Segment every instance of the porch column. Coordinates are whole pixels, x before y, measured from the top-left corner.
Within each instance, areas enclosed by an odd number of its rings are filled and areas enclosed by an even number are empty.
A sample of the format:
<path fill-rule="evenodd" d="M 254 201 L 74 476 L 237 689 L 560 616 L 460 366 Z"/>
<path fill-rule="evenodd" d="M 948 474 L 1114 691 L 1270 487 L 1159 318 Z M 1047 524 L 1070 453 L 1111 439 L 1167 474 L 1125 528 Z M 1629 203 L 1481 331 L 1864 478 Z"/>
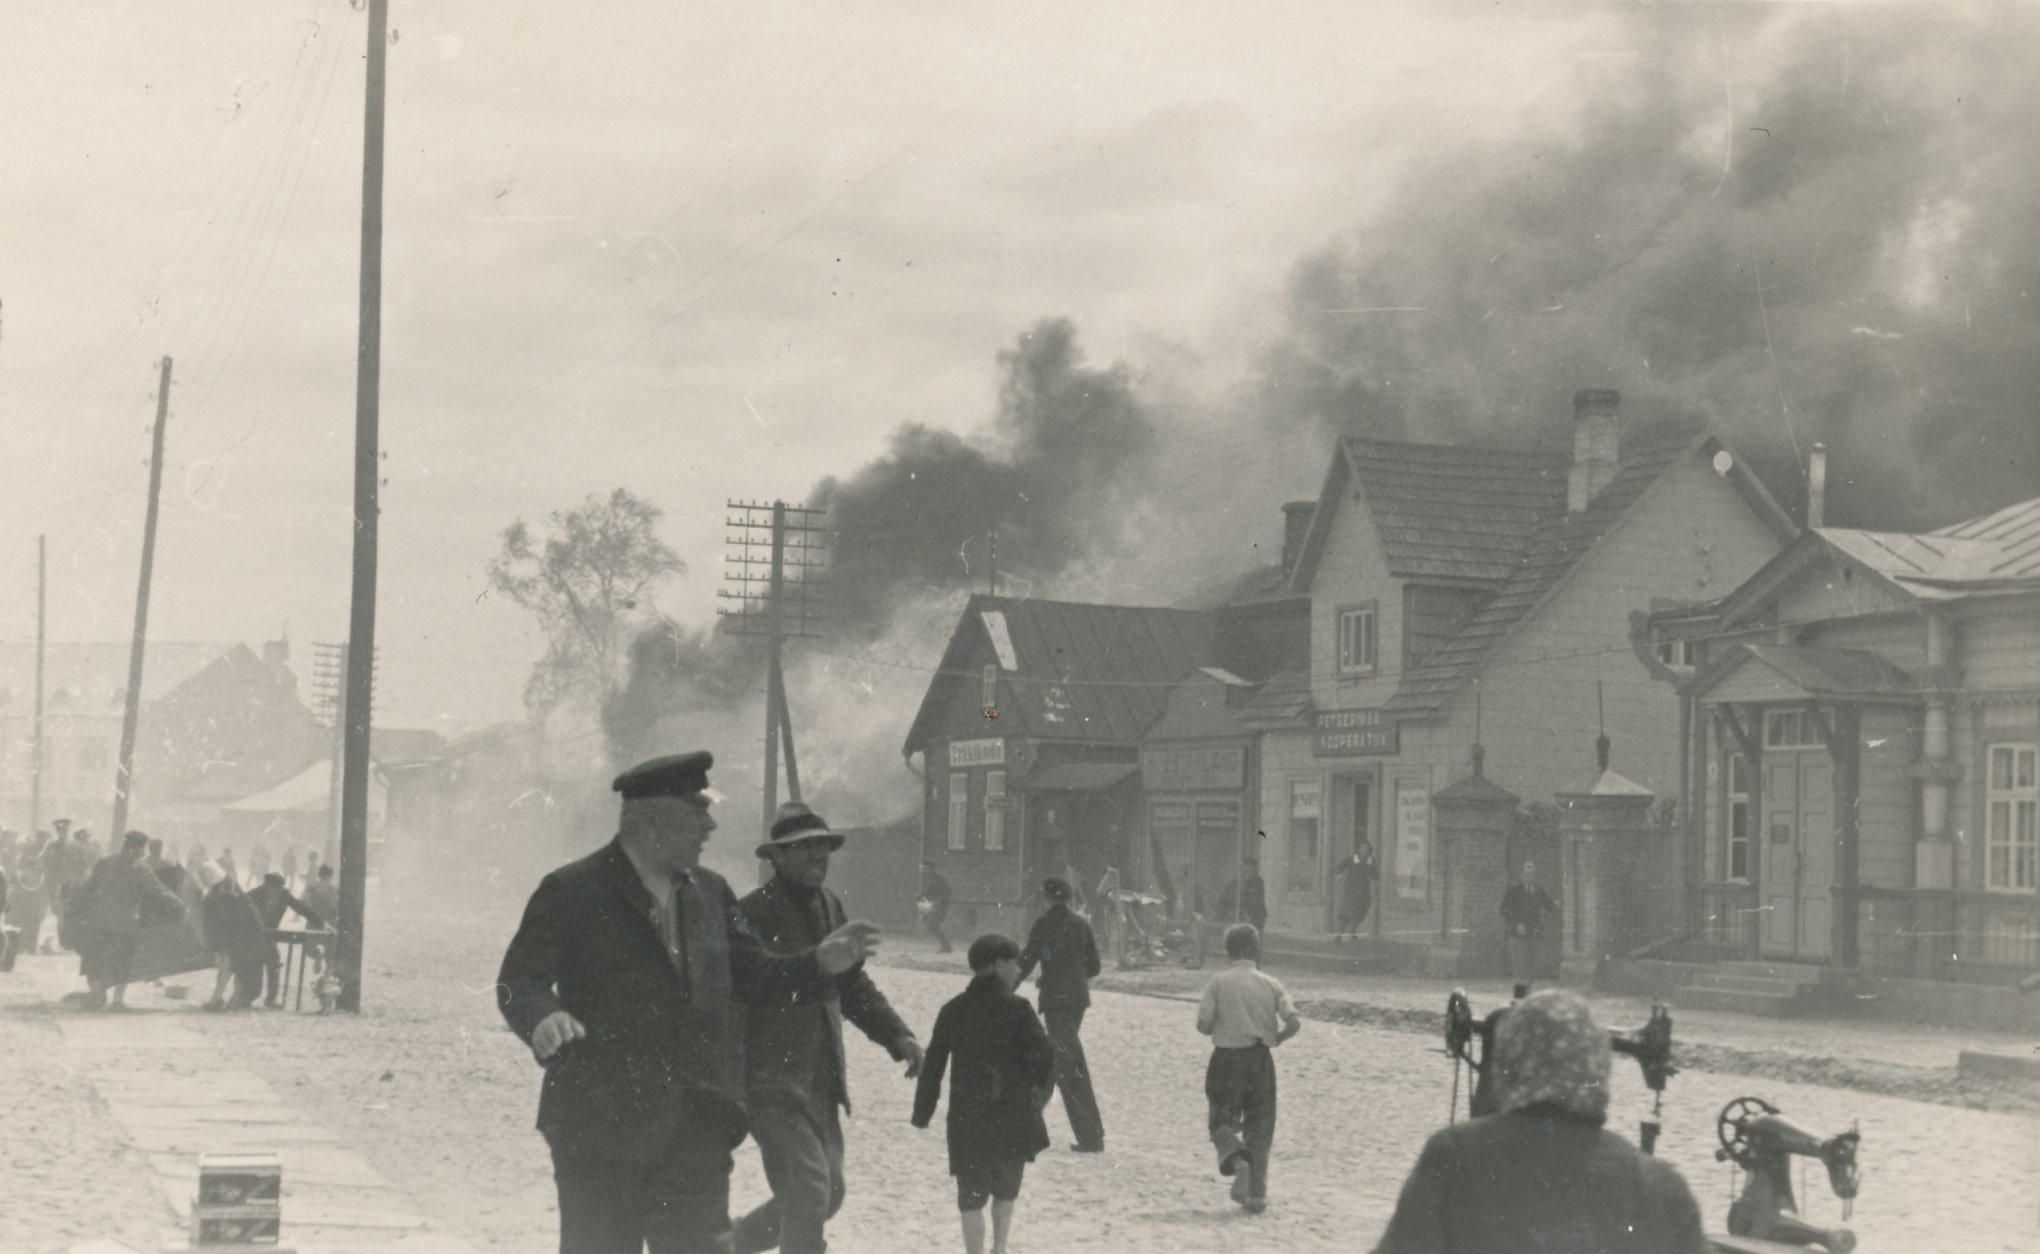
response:
<path fill-rule="evenodd" d="M 1915 847 L 1915 887 L 1927 889 L 1954 889 L 1954 846 L 1948 830 L 1950 788 L 1961 775 L 1960 764 L 1952 760 L 1950 750 L 1950 725 L 1954 695 L 1959 688 L 1959 668 L 1950 663 L 1949 625 L 1945 612 L 1933 609 L 1925 614 L 1926 666 L 1917 678 L 1925 700 L 1920 760 L 1910 770 L 1919 783 L 1921 804 L 1921 833 Z"/>

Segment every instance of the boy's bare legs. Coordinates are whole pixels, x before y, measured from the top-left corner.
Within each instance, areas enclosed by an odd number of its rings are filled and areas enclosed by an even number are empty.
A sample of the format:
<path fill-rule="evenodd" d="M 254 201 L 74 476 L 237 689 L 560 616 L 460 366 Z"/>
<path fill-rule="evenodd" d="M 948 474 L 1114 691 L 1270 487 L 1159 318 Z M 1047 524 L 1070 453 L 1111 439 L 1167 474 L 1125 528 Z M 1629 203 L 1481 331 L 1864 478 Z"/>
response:
<path fill-rule="evenodd" d="M 960 1211 L 960 1218 L 966 1254 L 984 1254 L 985 1227 L 983 1208 L 975 1210 Z"/>
<path fill-rule="evenodd" d="M 990 1204 L 992 1214 L 993 1242 L 992 1254 L 1006 1254 L 1008 1239 L 1012 1222 L 1015 1201 L 994 1199 Z"/>

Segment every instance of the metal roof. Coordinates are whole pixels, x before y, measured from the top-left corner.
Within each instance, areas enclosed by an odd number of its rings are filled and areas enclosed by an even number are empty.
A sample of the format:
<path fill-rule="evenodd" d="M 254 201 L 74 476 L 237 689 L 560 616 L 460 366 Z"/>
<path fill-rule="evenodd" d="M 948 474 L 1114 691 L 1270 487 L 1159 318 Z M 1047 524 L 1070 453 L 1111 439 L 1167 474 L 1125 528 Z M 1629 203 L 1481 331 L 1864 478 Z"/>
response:
<path fill-rule="evenodd" d="M 1923 534 L 1880 532 L 1856 529 L 1820 528 L 1818 534 L 1845 555 L 1923 600 L 1944 600 L 2040 578 L 2040 498 L 2034 498 L 1952 526 Z"/>
<path fill-rule="evenodd" d="M 992 650 L 1001 626 L 1012 647 L 1014 666 L 1000 668 L 1016 693 L 1015 709 L 1001 712 L 1016 717 L 1019 733 L 1046 739 L 1135 742 L 1162 713 L 1169 688 L 1193 668 L 1216 664 L 1216 616 L 1205 612 L 979 595 L 970 597 L 906 739 L 905 752 L 915 752 L 934 731 L 951 684 L 978 681 L 972 658 Z"/>
<path fill-rule="evenodd" d="M 1243 724 L 1257 730 L 1284 730 L 1307 729 L 1312 726 L 1314 709 L 1308 665 L 1287 668 L 1274 674 L 1237 712 L 1235 717 Z"/>
<path fill-rule="evenodd" d="M 1620 468 L 1606 487 L 1578 514 L 1561 513 L 1543 523 L 1504 583 L 1440 645 L 1407 673 L 1385 708 L 1392 714 L 1407 716 L 1437 713 L 1478 669 L 1491 650 L 1546 601 L 1581 560 L 1663 474 L 1707 440 L 1699 427 L 1677 422 L 1646 426 L 1639 423 L 1623 434 Z"/>
<path fill-rule="evenodd" d="M 1741 646 L 1750 657 L 1770 667 L 1811 695 L 1853 696 L 1908 695 L 1915 691 L 1910 675 L 1878 654 L 1868 651 L 1759 644 L 1752 643 Z"/>

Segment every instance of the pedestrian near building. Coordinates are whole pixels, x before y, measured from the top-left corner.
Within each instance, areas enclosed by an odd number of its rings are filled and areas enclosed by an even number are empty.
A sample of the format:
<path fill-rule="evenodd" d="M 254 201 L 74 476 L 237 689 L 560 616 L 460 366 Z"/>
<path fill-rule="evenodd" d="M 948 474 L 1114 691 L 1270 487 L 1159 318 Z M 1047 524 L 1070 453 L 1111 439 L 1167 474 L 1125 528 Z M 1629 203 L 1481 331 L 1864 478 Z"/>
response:
<path fill-rule="evenodd" d="M 916 1077 L 924 1060 L 920 1045 L 860 964 L 826 982 L 818 995 L 794 991 L 783 997 L 756 1001 L 747 1007 L 745 1039 L 746 1082 L 751 1132 L 758 1145 L 773 1196 L 735 1223 L 735 1249 L 741 1254 L 777 1249 L 786 1254 L 820 1254 L 828 1248 L 823 1229 L 845 1199 L 844 1144 L 839 1111 L 849 1111 L 842 1024 L 846 1018 Z M 780 806 L 768 838 L 755 852 L 772 864 L 772 878 L 738 903 L 747 921 L 769 952 L 791 954 L 811 949 L 849 917 L 839 897 L 824 885 L 832 856 L 846 838 L 805 804 L 790 802 Z"/>
<path fill-rule="evenodd" d="M 748 1133 L 744 1071 L 735 1014 L 737 1001 L 821 996 L 829 980 L 861 963 L 877 942 L 875 926 L 857 920 L 832 930 L 816 947 L 791 956 L 769 954 L 751 929 L 726 881 L 698 865 L 702 848 L 715 829 L 708 783 L 711 754 L 699 752 L 650 760 L 616 777 L 612 786 L 622 797 L 618 833 L 606 846 L 543 877 L 502 960 L 497 987 L 499 1011 L 545 1069 L 537 1123 L 551 1150 L 559 1209 L 561 1254 L 637 1254 L 648 1242 L 654 1254 L 709 1254 L 734 1248 L 727 1203 L 732 1151 Z"/>
<path fill-rule="evenodd" d="M 1374 1254 L 1477 1254 L 1497 1250 L 1563 1250 L 1573 1254 L 1703 1254 L 1712 1247 L 1702 1234 L 1698 1205 L 1678 1171 L 1604 1129 L 1610 1057 L 1606 1033 L 1595 1024 L 1585 999 L 1568 990 L 1551 990 L 1525 999 L 1499 1016 L 1493 1056 L 1500 1114 L 1449 1126 L 1431 1136 L 1403 1187 L 1397 1208 Z"/>
<path fill-rule="evenodd" d="M 318 865 L 304 893 L 304 903 L 330 925 L 336 923 L 339 915 L 339 892 L 334 877 L 334 868 L 329 864 Z M 309 957 L 314 961 L 316 970 L 323 972 L 326 965 L 326 941 L 307 942 Z"/>
<path fill-rule="evenodd" d="M 125 834 L 120 852 L 101 859 L 72 898 L 74 944 L 89 988 L 84 1004 L 91 1008 L 125 1009 L 125 992 L 135 955 L 136 943 L 146 915 L 171 921 L 184 916 L 183 902 L 149 867 L 145 861 L 149 838 L 138 830 Z"/>
<path fill-rule="evenodd" d="M 1088 981 L 1100 974 L 1101 962 L 1091 926 L 1070 908 L 1071 884 L 1059 876 L 1044 880 L 1042 890 L 1049 906 L 1034 924 L 1019 961 L 1020 979 L 1024 981 L 1039 965 L 1038 1004 L 1055 1052 L 1055 1079 L 1075 1140 L 1070 1149 L 1080 1153 L 1103 1153 L 1105 1134 L 1080 1035 L 1082 1023 L 1090 1003 Z"/>
<path fill-rule="evenodd" d="M 1360 928 L 1370 914 L 1378 870 L 1376 854 L 1372 844 L 1364 837 L 1357 837 L 1354 851 L 1336 868 L 1339 888 L 1339 913 L 1337 936 L 1357 940 Z"/>
<path fill-rule="evenodd" d="M 1230 965 L 1207 982 L 1195 1021 L 1199 1032 L 1212 1037 L 1213 1047 L 1205 1079 L 1209 1135 L 1216 1151 L 1220 1174 L 1232 1177 L 1231 1198 L 1252 1214 L 1265 1211 L 1272 1140 L 1276 1126 L 1278 1090 L 1272 1050 L 1301 1031 L 1301 1019 L 1282 983 L 1259 969 L 1260 936 L 1250 923 L 1228 927 L 1223 940 Z"/>
<path fill-rule="evenodd" d="M 1006 1254 L 1014 1210 L 1026 1167 L 1050 1143 L 1041 1113 L 1055 1075 L 1054 1048 L 1033 1009 L 1014 991 L 1020 982 L 1021 953 L 1010 938 L 990 933 L 973 940 L 966 955 L 974 976 L 965 991 L 942 1006 L 929 1040 L 926 1062 L 919 1078 L 911 1119 L 913 1127 L 927 1129 L 941 1099 L 942 1079 L 953 1063 L 946 1128 L 949 1169 L 957 1184 L 957 1203 L 966 1254 L 983 1254 L 985 1243 L 984 1211 L 989 1203 L 992 1214 L 992 1254 Z"/>
<path fill-rule="evenodd" d="M 268 934 L 280 928 L 285 911 L 297 914 L 308 929 L 319 930 L 325 927 L 325 917 L 290 892 L 281 872 L 265 872 L 261 883 L 246 894 L 264 929 L 264 1008 L 277 1009 L 282 1007 L 281 994 L 282 966 L 275 940 Z"/>
<path fill-rule="evenodd" d="M 924 861 L 922 865 L 922 888 L 920 900 L 925 904 L 923 911 L 924 925 L 937 941 L 939 953 L 952 953 L 952 946 L 946 935 L 944 926 L 951 898 L 951 889 L 946 879 L 936 869 L 932 862 Z"/>
<path fill-rule="evenodd" d="M 1519 995 L 1527 994 L 1536 975 L 1543 932 L 1543 916 L 1547 913 L 1557 914 L 1558 907 L 1541 885 L 1537 884 L 1535 862 L 1527 861 L 1521 865 L 1518 881 L 1507 888 L 1499 909 L 1504 923 L 1505 946 L 1510 973 Z"/>
<path fill-rule="evenodd" d="M 15 947 L 17 955 L 41 953 L 43 923 L 48 914 L 51 890 L 46 860 L 50 847 L 51 837 L 48 831 L 38 831 L 31 842 L 17 853 L 5 919 L 16 928 Z"/>

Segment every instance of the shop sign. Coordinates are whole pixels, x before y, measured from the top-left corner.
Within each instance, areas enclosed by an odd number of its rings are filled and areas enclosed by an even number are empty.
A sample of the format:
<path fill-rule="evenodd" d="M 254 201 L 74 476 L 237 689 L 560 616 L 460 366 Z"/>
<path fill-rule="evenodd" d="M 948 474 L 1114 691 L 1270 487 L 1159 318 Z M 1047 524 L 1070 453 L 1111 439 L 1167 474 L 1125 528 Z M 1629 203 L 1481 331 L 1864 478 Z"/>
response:
<path fill-rule="evenodd" d="M 1428 860 L 1431 830 L 1431 804 L 1428 784 L 1420 779 L 1400 779 L 1395 784 L 1395 808 L 1396 838 L 1394 868 L 1397 896 L 1404 898 L 1422 899 L 1428 896 Z"/>
<path fill-rule="evenodd" d="M 1316 717 L 1313 751 L 1317 757 L 1372 755 L 1392 755 L 1398 752 L 1398 724 L 1380 708 L 1319 710 Z"/>
<path fill-rule="evenodd" d="M 1142 747 L 1142 781 L 1145 789 L 1151 792 L 1215 790 L 1239 790 L 1244 786 L 1246 750 L 1244 744 L 1198 746 Z"/>
<path fill-rule="evenodd" d="M 951 768 L 1003 765 L 1006 761 L 1006 740 L 1002 738 L 982 738 L 949 742 L 949 764 Z"/>

